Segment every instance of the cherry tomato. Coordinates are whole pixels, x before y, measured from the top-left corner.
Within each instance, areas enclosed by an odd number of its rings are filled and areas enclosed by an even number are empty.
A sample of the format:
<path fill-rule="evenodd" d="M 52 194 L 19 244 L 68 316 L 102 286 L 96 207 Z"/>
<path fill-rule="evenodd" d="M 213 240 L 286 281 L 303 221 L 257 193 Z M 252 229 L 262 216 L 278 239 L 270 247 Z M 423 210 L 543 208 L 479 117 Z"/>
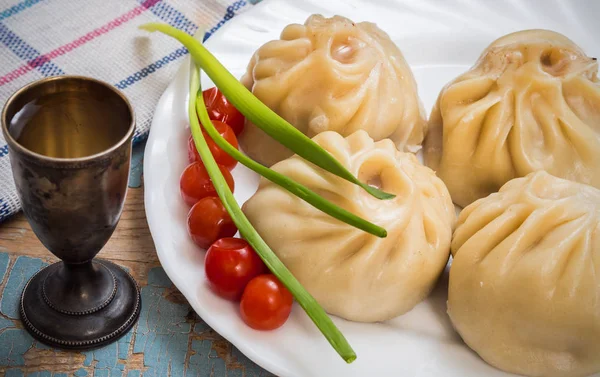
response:
<path fill-rule="evenodd" d="M 227 99 L 216 87 L 214 87 L 203 91 L 203 98 L 209 114 L 210 119 L 220 121 L 228 124 L 237 136 L 243 131 L 245 118 Z"/>
<path fill-rule="evenodd" d="M 188 146 L 187 150 L 188 154 L 188 159 L 189 163 L 197 162 L 201 162 L 201 157 L 200 159 L 199 153 L 196 148 L 194 140 L 192 135 L 190 135 L 188 141 Z"/>
<path fill-rule="evenodd" d="M 218 239 L 225 237 L 233 237 L 237 231 L 237 228 L 218 197 L 209 197 L 201 198 L 191 209 L 188 215 L 187 224 L 188 232 L 194 242 L 201 247 L 206 249 Z"/>
<path fill-rule="evenodd" d="M 236 166 L 237 162 L 234 158 L 230 156 L 219 147 L 206 132 L 202 129 L 203 134 L 206 140 L 210 150 L 217 163 L 224 166 L 229 170 L 231 170 Z M 229 143 L 237 149 L 238 147 L 238 142 L 236 137 L 231 128 L 225 123 L 217 121 L 212 121 L 213 124 L 221 136 L 225 138 Z M 188 158 L 189 162 L 201 161 L 201 159 L 191 135 L 188 141 Z"/>
<path fill-rule="evenodd" d="M 227 299 L 234 300 L 239 300 L 248 282 L 258 275 L 264 274 L 269 272 L 266 266 L 249 244 L 244 239 L 236 238 L 221 238 L 213 243 L 208 250 L 205 257 L 205 272 L 210 286 L 215 293 Z"/>
<path fill-rule="evenodd" d="M 183 199 L 188 205 L 192 206 L 204 197 L 211 196 L 218 197 L 210 177 L 203 164 L 199 162 L 195 162 L 186 167 L 180 178 L 180 192 Z M 219 168 L 232 192 L 234 191 L 234 181 L 230 172 L 223 166 L 219 165 Z"/>
<path fill-rule="evenodd" d="M 273 330 L 283 325 L 289 317 L 291 311 L 293 299 L 292 295 L 278 279 L 273 274 L 264 274 L 256 277 L 249 282 L 244 291 L 241 299 L 240 306 L 241 316 L 245 323 L 251 327 L 258 330 Z"/>

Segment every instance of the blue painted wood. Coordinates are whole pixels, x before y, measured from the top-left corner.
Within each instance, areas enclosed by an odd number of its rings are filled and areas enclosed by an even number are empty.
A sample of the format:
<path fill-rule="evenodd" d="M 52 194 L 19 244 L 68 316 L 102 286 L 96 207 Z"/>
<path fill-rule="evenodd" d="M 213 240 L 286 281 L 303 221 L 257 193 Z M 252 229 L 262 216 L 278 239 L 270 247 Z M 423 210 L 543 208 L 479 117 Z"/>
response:
<path fill-rule="evenodd" d="M 4 291 L 0 300 L 0 312 L 9 318 L 14 319 L 19 319 L 19 299 L 22 291 L 29 278 L 47 264 L 39 259 L 22 256 L 18 257 L 11 271 Z"/>
<path fill-rule="evenodd" d="M 132 155 L 130 171 L 129 182 L 129 187 L 136 188 L 141 187 L 142 183 L 143 163 L 143 156 L 145 148 L 146 140 L 133 147 L 132 151 Z"/>
<path fill-rule="evenodd" d="M 1 283 L 4 279 L 4 277 L 8 268 L 9 257 L 8 254 L 4 253 L 0 253 L 0 281 Z"/>
<path fill-rule="evenodd" d="M 184 305 L 179 305 L 164 299 L 163 294 L 172 284 L 161 267 L 150 270 L 148 277 L 148 285 L 142 288 L 142 302 L 145 308 L 139 318 L 133 352 L 144 353 L 144 363 L 148 369 L 143 376 L 154 377 L 166 376 L 171 369 L 171 376 L 183 376 L 185 357 L 187 352 L 189 335 L 193 325 L 187 322 L 185 317 L 190 309 Z"/>
<path fill-rule="evenodd" d="M 68 374 L 61 371 L 44 370 L 27 373 L 25 353 L 34 350 L 47 350 L 68 356 L 67 351 L 52 350 L 36 341 L 24 330 L 18 327 L 18 300 L 21 292 L 28 279 L 46 264 L 42 260 L 25 256 L 13 256 L 14 262 L 9 272 L 10 259 L 8 253 L 0 253 L 0 283 L 7 282 L 0 294 L 0 369 L 5 368 L 5 377 L 64 377 L 68 376 L 85 377 L 146 377 L 185 376 L 262 377 L 271 375 L 254 364 L 217 334 L 197 316 L 185 301 L 172 299 L 173 293 L 177 291 L 161 267 L 150 268 L 146 285 L 142 287 L 142 312 L 138 323 L 131 332 L 117 342 L 92 351 L 79 353 L 84 358 L 80 365 L 74 365 Z M 143 357 L 143 367 L 135 369 L 129 366 L 129 360 L 134 357 Z"/>

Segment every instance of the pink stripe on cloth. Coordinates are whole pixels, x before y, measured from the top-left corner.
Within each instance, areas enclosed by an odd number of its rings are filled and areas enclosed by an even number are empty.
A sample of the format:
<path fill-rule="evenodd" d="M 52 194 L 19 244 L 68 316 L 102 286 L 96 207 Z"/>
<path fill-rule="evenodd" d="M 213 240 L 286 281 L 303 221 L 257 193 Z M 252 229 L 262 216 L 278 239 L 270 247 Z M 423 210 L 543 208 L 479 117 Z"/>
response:
<path fill-rule="evenodd" d="M 0 86 L 5 84 L 50 61 L 50 60 L 63 55 L 77 48 L 135 18 L 154 5 L 161 0 L 146 0 L 141 5 L 134 8 L 128 12 L 118 17 L 104 25 L 94 30 L 75 40 L 57 48 L 28 62 L 24 65 L 8 73 L 0 78 Z"/>
<path fill-rule="evenodd" d="M 1 77 L 0 78 L 0 86 L 4 85 L 12 81 L 25 74 L 33 69 L 34 68 L 28 65 L 26 66 L 22 66 L 16 69 Z"/>
<path fill-rule="evenodd" d="M 99 36 L 103 35 L 138 16 L 160 0 L 146 0 L 143 4 L 118 17 L 117 18 L 77 39 L 33 60 L 30 64 L 38 65 L 35 62 L 39 59 L 43 65 L 47 60 L 53 59 L 83 45 Z"/>

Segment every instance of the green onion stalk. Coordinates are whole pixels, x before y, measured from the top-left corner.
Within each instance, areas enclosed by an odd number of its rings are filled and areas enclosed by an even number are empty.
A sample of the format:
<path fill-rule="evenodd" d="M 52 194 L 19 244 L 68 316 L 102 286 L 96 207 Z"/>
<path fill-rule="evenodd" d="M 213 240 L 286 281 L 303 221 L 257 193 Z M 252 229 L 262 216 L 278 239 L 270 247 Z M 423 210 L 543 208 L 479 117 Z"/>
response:
<path fill-rule="evenodd" d="M 284 175 L 264 166 L 249 158 L 232 145 L 223 137 L 219 133 L 210 120 L 203 98 L 202 91 L 199 89 L 196 100 L 196 111 L 200 119 L 200 122 L 208 134 L 217 145 L 229 155 L 242 164 L 303 200 L 325 213 L 341 221 L 378 237 L 383 238 L 387 237 L 387 231 L 383 228 L 372 223 L 332 203 L 305 186 L 300 184 Z"/>
<path fill-rule="evenodd" d="M 286 286 L 307 314 L 342 358 L 349 364 L 356 359 L 356 354 L 340 331 L 318 303 L 295 278 L 264 241 L 253 227 L 240 208 L 226 182 L 214 158 L 202 133 L 201 128 L 196 112 L 196 95 L 200 90 L 199 70 L 191 59 L 191 75 L 188 110 L 191 131 L 194 142 L 203 163 L 211 179 L 219 197 L 243 238 L 250 244 L 274 275 Z"/>
<path fill-rule="evenodd" d="M 169 25 L 160 23 L 148 23 L 140 26 L 140 28 L 151 32 L 158 31 L 174 38 L 184 45 L 189 51 L 193 59 L 200 68 L 204 70 L 223 94 L 246 118 L 284 146 L 300 156 L 325 170 L 359 186 L 373 196 L 379 199 L 390 199 L 395 196 L 361 182 L 337 160 L 315 142 L 309 138 L 274 112 L 257 98 L 228 71 L 200 42 L 190 35 Z"/>

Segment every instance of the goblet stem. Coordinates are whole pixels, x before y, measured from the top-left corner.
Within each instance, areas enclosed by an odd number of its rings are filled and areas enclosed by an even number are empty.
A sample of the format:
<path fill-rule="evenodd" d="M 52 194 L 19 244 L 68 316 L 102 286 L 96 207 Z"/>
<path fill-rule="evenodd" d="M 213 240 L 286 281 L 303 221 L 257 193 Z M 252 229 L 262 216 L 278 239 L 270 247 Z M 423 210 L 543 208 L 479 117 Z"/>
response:
<path fill-rule="evenodd" d="M 101 262 L 89 261 L 81 264 L 74 264 L 62 262 L 57 264 L 53 272 L 49 273 L 44 282 L 43 293 L 44 299 L 50 307 L 65 314 L 80 315 L 93 313 L 107 306 L 115 296 L 117 288 L 116 276 Z"/>

